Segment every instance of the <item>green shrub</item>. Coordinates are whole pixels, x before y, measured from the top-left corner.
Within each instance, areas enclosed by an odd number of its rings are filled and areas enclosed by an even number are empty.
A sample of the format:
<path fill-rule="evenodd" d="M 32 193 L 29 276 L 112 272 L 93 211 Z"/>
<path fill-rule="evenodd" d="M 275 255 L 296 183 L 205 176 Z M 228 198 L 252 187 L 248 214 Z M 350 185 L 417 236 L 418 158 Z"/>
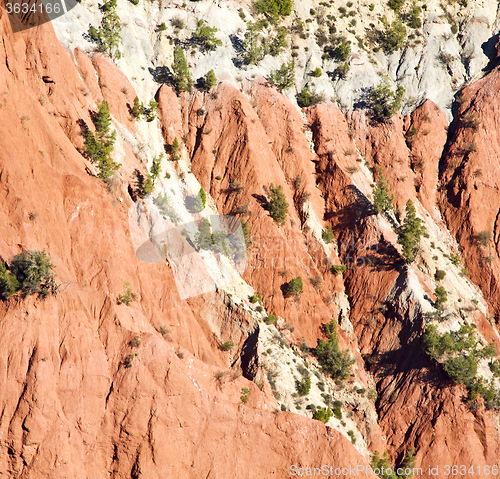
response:
<path fill-rule="evenodd" d="M 446 272 L 443 270 L 441 270 L 437 269 L 434 276 L 436 281 L 440 281 L 443 280 L 446 275 Z"/>
<path fill-rule="evenodd" d="M 177 155 L 179 151 L 179 142 L 177 138 L 178 137 L 175 137 L 171 146 L 170 145 L 170 150 L 173 155 Z"/>
<path fill-rule="evenodd" d="M 332 409 L 331 411 L 330 407 L 324 407 L 326 408 L 321 408 L 315 411 L 313 415 L 313 419 L 322 421 L 322 422 L 326 424 L 330 419 L 333 414 Z"/>
<path fill-rule="evenodd" d="M 287 46 L 286 37 L 286 29 L 283 27 L 279 27 L 276 34 L 269 40 L 268 45 L 269 54 L 274 57 L 278 56 L 285 50 Z"/>
<path fill-rule="evenodd" d="M 374 401 L 376 401 L 378 397 L 378 394 L 376 390 L 374 389 L 369 389 L 368 392 L 367 396 L 369 400 Z"/>
<path fill-rule="evenodd" d="M 144 116 L 147 122 L 151 122 L 156 118 L 156 114 L 158 106 L 158 102 L 154 100 L 150 100 L 148 107 L 143 107 L 143 111 L 142 113 Z"/>
<path fill-rule="evenodd" d="M 271 22 L 276 23 L 278 22 L 280 17 L 285 17 L 290 15 L 292 10 L 293 4 L 293 0 L 258 0 L 255 5 L 256 9 L 259 14 L 264 14 Z"/>
<path fill-rule="evenodd" d="M 134 100 L 134 104 L 132 110 L 132 115 L 135 119 L 139 119 L 142 115 L 144 110 L 144 105 L 140 102 L 138 97 L 136 96 Z"/>
<path fill-rule="evenodd" d="M 220 345 L 220 349 L 223 351 L 231 351 L 234 347 L 234 342 L 230 340 L 225 342 Z"/>
<path fill-rule="evenodd" d="M 455 383 L 460 384 L 466 384 L 472 380 L 475 376 L 477 372 L 477 364 L 472 356 L 458 356 L 453 358 L 447 359 L 444 363 L 444 368 L 448 375 Z"/>
<path fill-rule="evenodd" d="M 250 389 L 245 387 L 241 389 L 242 394 L 243 393 L 240 397 L 240 399 L 243 404 L 247 404 L 249 402 L 250 398 Z"/>
<path fill-rule="evenodd" d="M 348 62 L 342 62 L 335 68 L 334 73 L 334 77 L 342 79 L 346 79 L 348 74 L 350 70 L 350 67 Z"/>
<path fill-rule="evenodd" d="M 180 46 L 176 46 L 174 50 L 174 60 L 172 65 L 173 79 L 177 92 L 184 91 L 190 91 L 192 87 L 192 80 L 191 75 L 189 71 L 185 57 L 184 52 Z"/>
<path fill-rule="evenodd" d="M 435 307 L 438 308 L 444 304 L 447 300 L 447 293 L 444 287 L 440 286 L 436 288 L 435 288 L 434 292 L 436 297 L 435 302 Z"/>
<path fill-rule="evenodd" d="M 54 267 L 49 257 L 45 251 L 35 250 L 30 251 L 25 251 L 13 257 L 7 265 L 0 263 L 0 296 L 4 299 L 19 291 L 23 297 L 28 295 L 37 294 L 41 298 L 45 298 L 48 294 L 57 294 L 58 286 L 55 280 L 55 274 L 51 271 Z"/>
<path fill-rule="evenodd" d="M 345 37 L 337 38 L 336 44 L 333 49 L 330 50 L 330 56 L 335 60 L 339 62 L 345 62 L 349 60 L 351 53 L 351 45 L 349 41 Z"/>
<path fill-rule="evenodd" d="M 206 206 L 206 193 L 204 189 L 200 188 L 198 195 L 194 200 L 193 205 L 193 210 L 196 212 L 200 212 L 204 210 Z"/>
<path fill-rule="evenodd" d="M 331 226 L 329 224 L 326 229 L 322 231 L 322 238 L 325 243 L 328 244 L 332 243 L 335 239 L 333 231 Z"/>
<path fill-rule="evenodd" d="M 281 226 L 285 225 L 288 209 L 288 203 L 286 202 L 286 198 L 282 190 L 282 185 L 276 187 L 271 183 L 268 189 L 267 187 L 264 188 L 266 193 L 270 198 L 267 203 L 266 207 L 275 223 Z"/>
<path fill-rule="evenodd" d="M 267 79 L 271 84 L 275 86 L 281 91 L 291 88 L 293 85 L 295 80 L 294 67 L 294 62 L 292 61 L 287 64 L 283 63 L 279 69 L 271 71 Z"/>
<path fill-rule="evenodd" d="M 314 71 L 311 72 L 311 76 L 315 77 L 313 78 L 318 78 L 322 76 L 322 71 L 320 67 L 316 67 Z"/>
<path fill-rule="evenodd" d="M 389 0 L 388 4 L 390 8 L 394 10 L 398 14 L 400 10 L 403 5 L 405 4 L 406 0 Z"/>
<path fill-rule="evenodd" d="M 331 272 L 336 276 L 345 272 L 346 270 L 346 265 L 344 264 L 340 264 L 342 265 L 332 265 L 331 268 Z"/>
<path fill-rule="evenodd" d="M 161 156 L 153 158 L 153 162 L 152 165 L 151 170 L 142 181 L 140 186 L 141 194 L 143 195 L 150 194 L 154 189 L 155 184 L 161 173 L 161 162 L 163 158 L 163 154 L 159 154 Z"/>
<path fill-rule="evenodd" d="M 165 22 L 162 22 L 157 28 L 159 32 L 165 31 L 167 30 L 167 26 L 166 26 Z"/>
<path fill-rule="evenodd" d="M 270 315 L 266 318 L 265 319 L 266 324 L 271 325 L 276 323 L 276 316 L 273 314 L 268 314 Z"/>
<path fill-rule="evenodd" d="M 0 297 L 5 300 L 6 299 L 20 289 L 19 283 L 17 279 L 14 275 L 10 274 L 6 266 L 3 262 L 0 262 Z"/>
<path fill-rule="evenodd" d="M 311 378 L 309 377 L 303 377 L 300 381 L 296 381 L 296 389 L 299 396 L 305 396 L 310 393 L 311 385 Z"/>
<path fill-rule="evenodd" d="M 213 69 L 212 69 L 205 75 L 204 80 L 204 88 L 207 90 L 213 89 L 212 88 L 217 85 L 217 79 Z"/>
<path fill-rule="evenodd" d="M 380 36 L 380 40 L 381 46 L 387 54 L 388 53 L 398 50 L 402 48 L 406 40 L 406 29 L 402 22 L 400 18 L 398 18 L 391 23 L 388 22 L 385 16 L 381 18 L 384 26 L 384 32 L 382 32 Z"/>
<path fill-rule="evenodd" d="M 88 31 L 84 36 L 88 40 L 96 45 L 98 51 L 106 54 L 113 59 L 118 59 L 122 56 L 119 50 L 119 46 L 121 39 L 121 24 L 119 16 L 116 12 L 117 0 L 104 0 L 104 4 L 100 8 L 103 13 L 103 17 L 99 29 L 91 26 Z"/>
<path fill-rule="evenodd" d="M 342 418 L 342 412 L 341 408 L 342 404 L 341 402 L 337 400 L 338 401 L 334 401 L 333 406 L 333 413 L 336 418 L 336 419 L 341 420 Z"/>
<path fill-rule="evenodd" d="M 269 52 L 269 46 L 266 39 L 260 31 L 262 25 L 257 22 L 253 23 L 249 21 L 244 37 L 243 47 L 245 51 L 243 58 L 244 62 L 251 65 L 258 65 Z"/>
<path fill-rule="evenodd" d="M 104 100 L 98 107 L 98 112 L 94 121 L 96 129 L 95 135 L 90 131 L 87 132 L 85 139 L 86 155 L 93 164 L 96 164 L 99 170 L 98 177 L 106 181 L 120 168 L 120 165 L 112 160 L 110 155 L 114 148 L 114 144 L 116 140 L 116 131 L 110 132 L 111 122 L 111 117 L 109 111 L 109 104 Z"/>
<path fill-rule="evenodd" d="M 355 363 L 355 359 L 350 356 L 349 350 L 340 351 L 336 329 L 338 325 L 333 318 L 329 323 L 324 324 L 322 329 L 328 341 L 322 340 L 324 339 L 319 340 L 315 349 L 315 354 L 324 371 L 332 377 L 332 378 L 341 380 L 349 377 L 352 365 Z"/>
<path fill-rule="evenodd" d="M 209 27 L 206 22 L 202 20 L 198 20 L 196 29 L 192 37 L 193 41 L 199 45 L 202 49 L 207 50 L 215 50 L 218 46 L 222 46 L 222 41 L 214 36 L 218 31 L 218 29 L 214 27 Z"/>
<path fill-rule="evenodd" d="M 303 293 L 303 285 L 302 278 L 299 276 L 289 281 L 287 285 L 286 292 L 288 296 L 295 296 L 299 295 Z"/>
<path fill-rule="evenodd" d="M 378 170 L 378 177 L 375 188 L 373 189 L 374 201 L 374 207 L 376 214 L 384 213 L 388 211 L 393 209 L 394 195 L 390 195 L 389 182 L 384 178 L 383 172 L 380 167 Z"/>
<path fill-rule="evenodd" d="M 176 225 L 180 222 L 181 218 L 179 214 L 175 211 L 169 203 L 166 193 L 160 193 L 154 200 L 154 202 L 159 209 L 160 213 L 165 216 L 168 216 L 172 222 Z"/>
<path fill-rule="evenodd" d="M 398 243 L 401 244 L 403 251 L 403 257 L 408 264 L 414 261 L 417 253 L 421 237 L 425 230 L 424 226 L 422 224 L 422 220 L 416 216 L 416 210 L 411 200 L 408 200 L 406 204 L 406 215 L 402 225 L 399 229 L 398 234 Z"/>
<path fill-rule="evenodd" d="M 254 293 L 249 299 L 250 303 L 254 304 L 260 301 L 262 301 L 262 297 L 260 293 Z"/>
<path fill-rule="evenodd" d="M 314 105 L 325 101 L 324 95 L 315 93 L 310 91 L 309 87 L 304 87 L 298 95 L 296 96 L 298 104 L 301 108 L 309 107 Z"/>
<path fill-rule="evenodd" d="M 133 294 L 131 286 L 129 282 L 125 282 L 123 286 L 124 290 L 123 292 L 119 294 L 117 300 L 117 304 L 122 304 L 122 303 L 128 306 L 133 302 Z"/>
<path fill-rule="evenodd" d="M 422 10 L 420 6 L 419 6 L 414 2 L 410 8 L 407 17 L 406 15 L 406 19 L 408 23 L 411 28 L 416 29 L 420 28 L 422 25 L 421 16 Z"/>
<path fill-rule="evenodd" d="M 404 88 L 400 86 L 397 89 L 395 93 L 391 90 L 389 82 L 387 78 L 383 78 L 381 82 L 370 92 L 369 96 L 371 104 L 372 115 L 375 120 L 380 122 L 384 122 L 388 120 L 398 112 L 401 107 L 401 103 L 404 92 Z"/>

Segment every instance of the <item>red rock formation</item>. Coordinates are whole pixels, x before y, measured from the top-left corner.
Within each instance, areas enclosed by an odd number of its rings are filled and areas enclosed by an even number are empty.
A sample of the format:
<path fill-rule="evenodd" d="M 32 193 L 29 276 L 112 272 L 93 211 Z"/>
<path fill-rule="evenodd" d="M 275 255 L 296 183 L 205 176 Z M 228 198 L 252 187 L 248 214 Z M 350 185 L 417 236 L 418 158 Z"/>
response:
<path fill-rule="evenodd" d="M 59 45 L 49 24 L 11 36 L 5 13 L 0 20 L 3 41 L 0 51 L 1 106 L 0 111 L 0 221 L 4 226 L 0 240 L 0 255 L 4 261 L 23 249 L 46 249 L 53 259 L 63 291 L 43 301 L 31 297 L 0 306 L 0 404 L 0 469 L 2 476 L 17 477 L 209 477 L 286 477 L 292 464 L 344 466 L 367 463 L 344 436 L 319 422 L 288 413 L 271 414 L 276 405 L 273 396 L 264 396 L 252 382 L 238 376 L 239 367 L 229 368 L 245 341 L 255 332 L 256 323 L 221 293 L 186 301 L 177 300 L 172 273 L 165 264 L 142 263 L 135 258 L 128 234 L 126 183 L 118 183 L 118 191 L 125 199 L 122 205 L 100 180 L 87 174 L 88 163 L 74 147 L 82 145 L 78 120 L 91 125 L 89 111 L 101 97 L 92 78 L 93 73 L 83 54 L 75 52 L 81 72 L 88 72 L 85 86 L 67 52 Z M 123 92 L 104 92 L 112 111 L 126 123 Z M 138 296 L 131 306 L 115 304 L 126 280 Z M 230 353 L 219 351 L 217 345 L 228 337 L 234 338 L 237 347 Z M 251 388 L 249 405 L 239 405 L 242 386 Z M 131 154 L 124 159 L 129 168 L 141 167 Z M 165 340 L 157 330 L 162 324 L 171 329 Z M 204 317 L 207 307 L 214 315 L 215 320 L 208 324 Z M 54 80 L 49 85 L 41 80 L 42 74 Z M 220 377 L 220 387 L 213 375 L 229 370 Z M 103 67 L 101 77 L 114 74 Z"/>
<path fill-rule="evenodd" d="M 266 383 L 261 391 L 251 380 L 261 367 L 254 351 L 259 324 L 222 291 L 180 301 L 172 272 L 165 263 L 141 263 L 135 256 L 129 236 L 127 214 L 131 201 L 127 191 L 132 171 L 143 167 L 127 145 L 114 193 L 86 170 L 93 168 L 77 149 L 83 147 L 81 124 L 93 126 L 89 111 L 106 98 L 117 121 L 134 131 L 127 107 L 136 95 L 126 78 L 102 56 L 90 59 L 78 49 L 70 55 L 59 45 L 49 24 L 12 36 L 4 11 L 0 15 L 0 219 L 0 258 L 5 261 L 23 249 L 46 249 L 55 262 L 61 294 L 42 301 L 32 297 L 0 305 L 0 474 L 9 477 L 191 477 L 289 477 L 291 464 L 314 467 L 367 465 L 369 461 L 339 432 L 303 416 L 275 411 L 278 405 Z M 263 295 L 266 309 L 296 324 L 295 337 L 315 346 L 320 324 L 340 314 L 330 298 L 344 289 L 344 280 L 329 273 L 323 250 L 306 226 L 307 214 L 300 205 L 304 191 L 318 220 L 332 225 L 341 244 L 339 255 L 350 267 L 345 275 L 345 286 L 350 298 L 353 333 L 340 332 L 342 348 L 349 346 L 357 358 L 356 377 L 366 385 L 370 373 L 377 384 L 379 424 L 367 423 L 362 411 L 352 411 L 371 449 L 388 450 L 395 461 L 413 446 L 417 448 L 417 467 L 451 464 L 492 464 L 500 457 L 499 440 L 492 414 L 480 407 L 473 413 L 461 402 L 462 388 L 452 386 L 422 352 L 418 337 L 422 329 L 421 312 L 409 292 L 407 272 L 397 260 L 392 229 L 373 214 L 363 191 L 369 191 L 369 177 L 361 172 L 364 160 L 383 169 L 394 188 L 398 205 L 423 195 L 432 208 L 433 178 L 443 134 L 442 115 L 428 102 L 411 117 L 418 131 L 410 150 L 414 158 L 430 150 L 421 176 L 413 172 L 401 119 L 375 127 L 357 112 L 348 120 L 330 103 L 307 111 L 308 127 L 286 99 L 276 91 L 259 83 L 247 88 L 250 98 L 227 83 L 210 93 L 181 94 L 180 98 L 165 84 L 158 93 L 160 123 L 167 145 L 177 137 L 196 177 L 214 199 L 219 212 L 227 214 L 248 203 L 248 220 L 255 238 L 245 279 Z M 272 183 L 282 185 L 290 208 L 285 227 L 277 227 L 263 207 L 263 186 Z M 453 212 L 481 228 L 479 201 L 461 203 L 452 196 L 444 206 L 446 218 L 460 239 L 460 227 L 453 228 Z M 301 275 L 305 290 L 298 302 L 283 295 L 285 281 Z M 138 296 L 131 306 L 115 304 L 126 280 Z M 492 113 L 481 120 L 495 132 L 497 105 L 474 93 Z M 482 201 L 490 206 L 483 223 L 490 222 L 494 183 L 484 183 Z M 427 115 L 442 128 L 425 135 L 422 129 Z M 232 352 L 219 351 L 220 342 L 230 339 L 236 344 Z M 483 80 L 485 91 L 494 96 L 494 75 Z M 240 404 L 241 388 L 251 389 L 249 405 Z M 313 131 L 315 152 L 311 151 L 304 129 Z M 494 180 L 496 167 L 478 163 Z M 323 281 L 317 292 L 309 280 L 317 275 Z M 245 187 L 238 195 L 233 183 L 237 180 Z"/>
<path fill-rule="evenodd" d="M 461 247 L 472 281 L 481 287 L 495 314 L 497 323 L 500 319 L 500 291 L 499 287 L 500 273 L 500 166 L 498 160 L 500 153 L 498 134 L 500 123 L 500 70 L 496 68 L 483 78 L 465 88 L 458 98 L 458 109 L 455 121 L 450 126 L 450 143 L 443 160 L 441 180 L 443 186 L 441 209 L 450 230 L 456 237 Z"/>

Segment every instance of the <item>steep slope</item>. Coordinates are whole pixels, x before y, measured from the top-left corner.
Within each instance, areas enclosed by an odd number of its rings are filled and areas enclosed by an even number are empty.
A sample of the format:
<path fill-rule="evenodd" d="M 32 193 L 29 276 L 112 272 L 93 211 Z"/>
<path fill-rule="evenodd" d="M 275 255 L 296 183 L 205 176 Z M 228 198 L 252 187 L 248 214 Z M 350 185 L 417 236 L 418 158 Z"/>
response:
<path fill-rule="evenodd" d="M 374 124 L 364 110 L 345 114 L 330 102 L 300 112 L 293 103 L 264 80 L 222 81 L 214 90 L 176 93 L 169 84 L 160 85 L 145 73 L 149 63 L 157 35 L 139 18 L 125 18 L 127 51 L 117 67 L 100 54 L 87 56 L 80 48 L 64 50 L 48 25 L 13 36 L 2 14 L 0 141 L 1 220 L 6 229 L 0 240 L 0 257 L 5 261 L 23 249 L 47 249 L 54 261 L 62 287 L 58 296 L 41 301 L 32 297 L 1 304 L 1 357 L 0 475 L 25 477 L 288 477 L 291 465 L 368 465 L 373 450 L 387 451 L 393 464 L 415 447 L 417 467 L 451 464 L 492 465 L 500 455 L 497 413 L 486 410 L 481 399 L 472 411 L 463 400 L 465 389 L 452 384 L 439 366 L 424 354 L 420 337 L 433 306 L 434 272 L 446 266 L 449 317 L 442 330 L 456 330 L 459 324 L 477 323 L 484 339 L 498 342 L 497 329 L 486 320 L 488 311 L 480 293 L 448 258 L 458 250 L 436 208 L 438 166 L 446 139 L 446 114 L 429 100 L 403 119 L 397 116 L 383 124 Z M 203 295 L 181 300 L 173 268 L 164 262 L 148 263 L 137 260 L 131 238 L 129 213 L 138 197 L 138 181 L 161 151 L 166 154 L 160 165 L 167 174 L 159 182 L 187 227 L 204 216 L 190 212 L 186 202 L 202 187 L 211 194 L 204 214 L 232 214 L 248 221 L 253 238 L 248 267 L 242 277 Z M 465 118 L 468 108 L 480 117 L 485 132 L 475 138 L 480 155 L 464 152 L 462 169 L 441 169 L 441 179 L 448 188 L 439 196 L 445 220 L 462 245 L 465 262 L 490 303 L 495 306 L 498 239 L 495 222 L 496 163 L 483 161 L 497 151 L 487 143 L 496 127 L 496 70 L 465 90 L 460 120 L 452 125 L 441 166 L 450 163 L 453 151 L 462 151 L 474 124 Z M 400 212 L 410 197 L 428 227 L 416 265 L 404 266 L 399 252 L 396 215 L 374 215 L 371 186 L 380 168 L 389 180 Z M 103 98 L 108 100 L 118 138 L 113 158 L 123 165 L 108 186 L 94 176 L 97 169 L 82 156 L 84 130 L 93 127 L 92 115 Z M 310 353 L 322 333 L 319 326 L 333 318 L 338 319 L 340 344 L 356 359 L 351 375 L 343 382 L 324 377 Z M 492 244 L 476 249 L 456 216 L 479 232 L 490 227 L 497 252 L 489 256 L 490 279 L 473 266 Z M 267 213 L 265 185 L 281 185 L 289 206 L 285 226 L 279 227 Z M 137 90 L 144 101 L 153 94 L 158 102 L 158 122 L 133 121 L 130 111 Z M 330 404 L 341 399 L 343 419 L 332 418 L 327 427 L 311 418 L 314 407 Z M 66 45 L 89 47 L 80 39 L 84 22 L 96 15 L 87 13 L 71 33 L 58 26 Z M 137 296 L 131 306 L 115 304 L 127 281 Z M 311 392 L 299 399 L 294 386 L 303 374 L 312 378 Z M 160 21 L 179 11 L 174 7 L 157 12 L 156 3 L 145 10 Z M 153 62 L 156 69 L 172 51 L 164 38 Z M 287 296 L 287 282 L 301 276 L 305 292 Z M 470 171 L 488 171 L 484 185 L 471 184 Z M 334 228 L 336 242 L 326 245 L 321 236 L 327 224 Z M 347 268 L 344 275 L 332 273 L 331 265 L 342 262 Z M 180 143 L 180 161 L 170 153 L 175 137 Z M 276 325 L 266 325 L 264 319 L 270 312 L 279 316 Z M 262 294 L 262 304 L 247 301 L 254 290 Z M 220 351 L 221 343 L 230 340 L 236 345 L 232 351 Z M 459 202 L 463 183 L 471 201 Z M 485 61 L 471 61 L 470 72 L 477 71 Z M 205 74 L 209 61 L 196 66 L 198 74 Z M 478 22 L 483 36 L 493 28 Z M 219 7 L 213 6 L 205 12 L 212 19 Z M 130 16 L 133 4 L 119 5 Z M 242 398 L 249 387 L 248 404 Z"/>
<path fill-rule="evenodd" d="M 264 396 L 254 384 L 240 376 L 241 368 L 230 369 L 245 341 L 257 329 L 257 322 L 222 292 L 187 302 L 177 300 L 172 272 L 165 264 L 142 263 L 135 258 L 128 232 L 127 207 L 129 203 L 126 180 L 134 169 L 143 167 L 125 145 L 119 149 L 123 165 L 112 194 L 101 181 L 86 172 L 91 166 L 74 147 L 83 145 L 78 123 L 92 124 L 89 112 L 103 95 L 117 117 L 129 97 L 119 90 L 109 94 L 94 87 L 88 94 L 76 68 L 47 25 L 12 36 L 5 15 L 1 17 L 3 43 L 0 79 L 3 83 L 1 117 L 1 215 L 4 228 L 0 244 L 1 257 L 6 260 L 23 249 L 46 249 L 53 259 L 62 288 L 58 295 L 42 301 L 33 297 L 1 304 L 1 365 L 0 476 L 5 477 L 232 477 L 236 468 L 239 477 L 286 475 L 291 464 L 367 464 L 344 436 L 320 423 L 288 413 L 273 414 L 275 399 Z M 115 304 L 124 282 L 129 281 L 138 298 L 129 306 Z M 120 79 L 119 71 L 99 59 L 100 78 Z M 218 345 L 229 336 L 237 344 L 232 353 L 219 352 Z M 251 388 L 249 406 L 239 405 L 242 387 Z M 122 143 L 133 123 L 124 118 L 125 126 L 117 122 Z M 87 68 L 90 82 L 94 73 L 85 57 L 78 52 L 80 68 Z M 210 311 L 221 310 L 212 323 L 205 322 L 206 303 Z M 214 374 L 227 371 L 227 382 L 214 380 Z M 164 325 L 163 336 L 157 330 Z"/>

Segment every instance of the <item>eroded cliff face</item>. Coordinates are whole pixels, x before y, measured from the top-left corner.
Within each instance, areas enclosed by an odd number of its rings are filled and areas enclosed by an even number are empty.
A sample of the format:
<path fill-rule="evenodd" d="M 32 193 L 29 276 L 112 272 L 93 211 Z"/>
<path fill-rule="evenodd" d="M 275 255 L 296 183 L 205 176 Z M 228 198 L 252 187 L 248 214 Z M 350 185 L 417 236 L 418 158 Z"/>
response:
<path fill-rule="evenodd" d="M 4 261 L 24 249 L 46 249 L 53 259 L 62 287 L 58 295 L 42 301 L 32 297 L 0 304 L 0 475 L 7 477 L 289 477 L 290 465 L 368 465 L 371 451 L 387 451 L 393 464 L 415 447 L 417 467 L 451 464 L 493 465 L 500 455 L 497 413 L 486 411 L 480 399 L 478 408 L 471 412 L 463 402 L 464 387 L 452 385 L 442 370 L 423 353 L 420 337 L 434 288 L 433 273 L 447 258 L 433 259 L 431 240 L 448 252 L 456 252 L 455 236 L 472 277 L 494 309 L 498 268 L 497 177 L 495 133 L 498 120 L 497 69 L 465 90 L 457 119 L 446 133 L 445 114 L 433 103 L 427 100 L 408 117 L 376 125 L 363 111 L 345 115 L 331 102 L 300 112 L 283 95 L 260 79 L 244 83 L 241 91 L 228 81 L 209 92 L 176 93 L 166 83 L 157 89 L 158 121 L 148 126 L 158 134 L 150 144 L 181 142 L 179 162 L 164 159 L 161 166 L 172 176 L 160 180 L 184 202 L 187 185 L 205 188 L 212 211 L 248 220 L 254 240 L 247 269 L 229 293 L 222 288 L 184 301 L 179 297 L 172 269 L 167 264 L 138 261 L 130 237 L 128 213 L 137 189 L 137 173 L 145 174 L 152 155 L 147 154 L 145 127 L 129 114 L 136 92 L 126 75 L 104 57 L 62 48 L 49 25 L 12 36 L 4 13 L 0 19 L 3 44 L 0 50 L 0 147 L 1 221 L 0 256 Z M 392 222 L 373 213 L 371 185 L 380 167 L 389 180 L 400 210 L 412 198 L 429 231 L 416 266 L 404 267 Z M 91 115 L 103 98 L 108 101 L 118 135 L 115 157 L 122 165 L 110 188 L 94 176 L 95 168 L 82 155 L 84 128 L 93 128 Z M 312 348 L 321 335 L 320 326 L 332 318 L 338 319 L 340 343 L 356 360 L 351 379 L 339 386 L 321 375 L 311 356 L 299 357 L 302 339 Z M 323 406 L 319 378 L 335 400 L 340 397 L 347 427 L 333 417 L 326 427 L 292 397 L 299 374 L 294 361 L 304 361 L 314 373 L 310 401 Z M 289 207 L 286 224 L 279 228 L 266 211 L 263 185 L 282 185 Z M 459 317 L 457 298 L 467 303 L 481 295 L 447 263 L 451 313 Z M 476 322 L 484 339 L 499 342 L 496 326 L 486 320 L 482 303 L 479 310 L 468 313 L 467 321 Z M 285 297 L 286 282 L 300 275 L 305 292 L 297 298 Z M 130 306 L 116 304 L 127 280 L 138 297 Z M 470 238 L 472 232 L 492 231 L 492 242 L 480 247 Z M 264 311 L 260 312 L 247 301 L 252 288 L 262 294 Z M 326 245 L 320 236 L 326 225 L 332 225 L 337 242 Z M 348 266 L 344 275 L 333 275 L 329 265 L 343 263 Z M 269 312 L 278 315 L 278 329 L 262 322 Z M 363 387 L 379 393 L 375 402 L 356 390 Z M 228 339 L 236 345 L 230 353 L 218 349 Z M 467 119 L 470 112 L 480 118 L 477 131 Z M 272 384 L 272 367 L 282 380 L 278 388 Z M 249 388 L 249 403 L 241 404 L 242 388 Z M 476 151 L 465 146 L 473 130 Z M 345 433 L 354 429 L 355 445 Z M 272 349 L 267 334 L 278 339 Z M 459 165 L 447 167 L 458 155 Z"/>

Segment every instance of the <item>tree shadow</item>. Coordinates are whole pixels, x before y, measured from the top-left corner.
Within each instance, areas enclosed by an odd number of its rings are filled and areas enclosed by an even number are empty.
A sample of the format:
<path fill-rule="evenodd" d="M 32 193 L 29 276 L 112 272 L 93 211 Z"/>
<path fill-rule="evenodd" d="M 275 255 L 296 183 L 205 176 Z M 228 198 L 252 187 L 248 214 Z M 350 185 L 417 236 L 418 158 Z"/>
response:
<path fill-rule="evenodd" d="M 128 192 L 131 198 L 134 202 L 144 197 L 142 190 L 142 186 L 145 178 L 143 174 L 137 169 L 135 169 L 133 174 L 133 178 L 132 182 L 128 186 Z"/>
<path fill-rule="evenodd" d="M 166 83 L 173 84 L 173 73 L 168 67 L 164 66 L 159 66 L 154 69 L 150 67 L 149 72 L 152 76 L 154 81 L 157 83 Z"/>
<path fill-rule="evenodd" d="M 498 33 L 491 37 L 485 42 L 483 42 L 481 46 L 483 53 L 487 56 L 489 60 L 488 64 L 484 67 L 482 71 L 487 72 L 491 71 L 495 67 L 500 63 L 500 57 L 497 53 L 497 45 L 500 39 L 500 34 Z"/>

